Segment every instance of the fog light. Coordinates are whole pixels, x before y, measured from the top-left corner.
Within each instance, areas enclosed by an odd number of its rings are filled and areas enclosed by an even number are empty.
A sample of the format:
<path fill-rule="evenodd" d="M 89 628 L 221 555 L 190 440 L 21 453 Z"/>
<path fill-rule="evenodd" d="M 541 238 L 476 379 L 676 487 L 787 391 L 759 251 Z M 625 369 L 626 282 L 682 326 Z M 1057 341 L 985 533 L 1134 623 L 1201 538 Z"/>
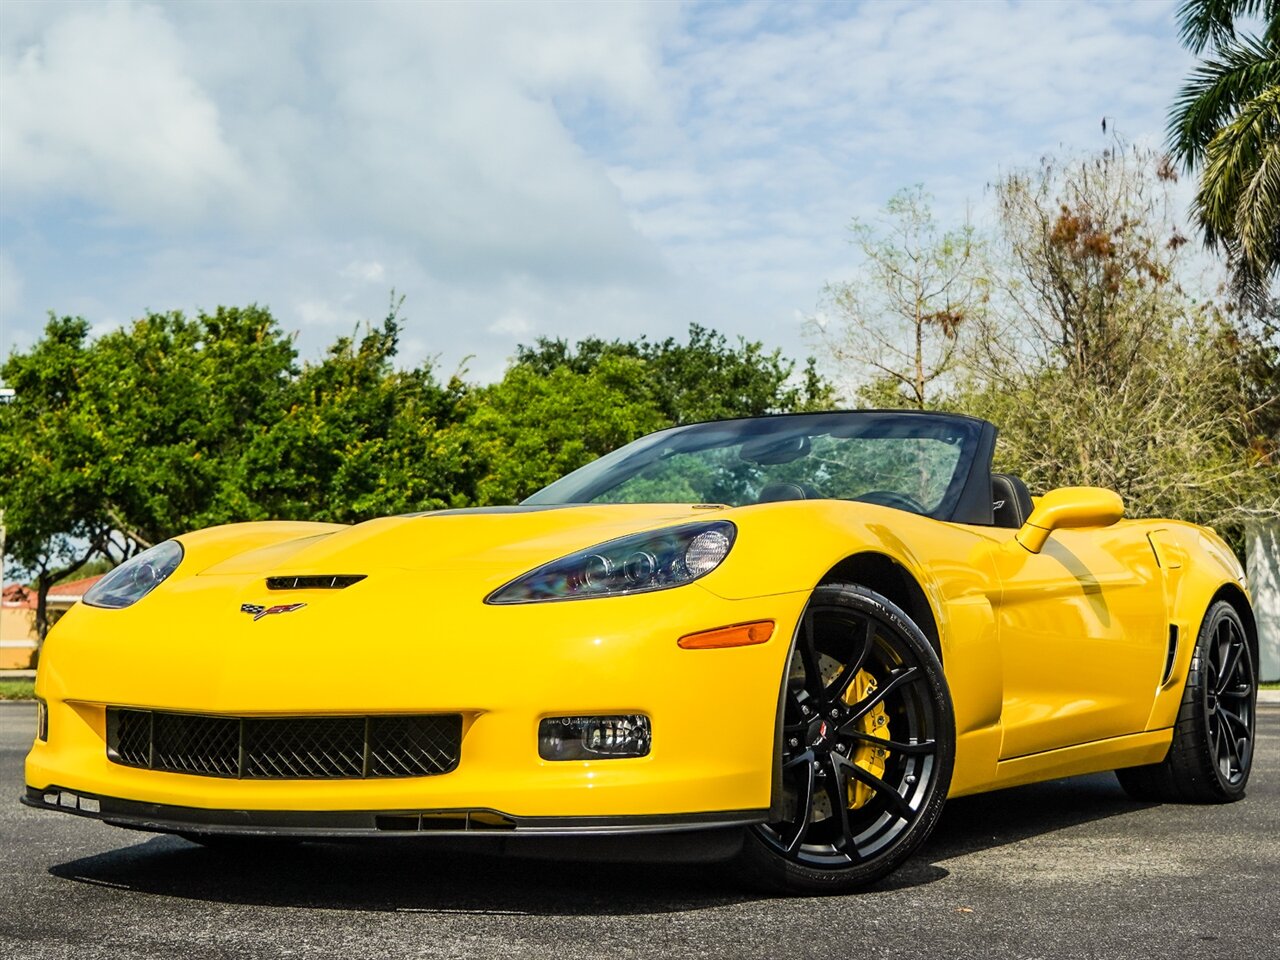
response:
<path fill-rule="evenodd" d="M 542 719 L 539 729 L 539 754 L 545 760 L 583 760 L 647 756 L 650 750 L 651 732 L 649 717 L 641 715 L 558 717 Z"/>
<path fill-rule="evenodd" d="M 48 705 L 43 699 L 36 697 L 37 707 L 37 739 L 44 742 L 48 742 Z"/>

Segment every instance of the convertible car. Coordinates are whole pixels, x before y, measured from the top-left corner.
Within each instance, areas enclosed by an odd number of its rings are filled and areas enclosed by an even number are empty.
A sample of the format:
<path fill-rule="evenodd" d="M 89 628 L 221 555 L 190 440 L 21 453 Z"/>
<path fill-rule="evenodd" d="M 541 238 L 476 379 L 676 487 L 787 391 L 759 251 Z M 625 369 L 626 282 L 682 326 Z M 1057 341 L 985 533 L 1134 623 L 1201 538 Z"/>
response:
<path fill-rule="evenodd" d="M 1173 520 L 1126 520 L 1115 492 L 1073 486 L 1034 497 L 1017 477 L 991 473 L 996 428 L 971 417 L 894 410 L 772 416 L 679 426 L 638 440 L 560 479 L 517 506 L 438 511 L 346 525 L 288 522 L 243 523 L 182 535 L 141 553 L 103 577 L 51 632 L 38 667 L 39 733 L 26 762 L 25 804 L 217 845 L 281 838 L 506 837 L 650 833 L 677 848 L 687 830 L 725 837 L 743 875 L 791 891 L 842 891 L 874 881 L 902 863 L 932 831 L 947 798 L 1113 768 L 1136 798 L 1213 803 L 1242 798 L 1250 772 L 1255 722 L 1257 635 L 1242 569 L 1214 531 Z"/>

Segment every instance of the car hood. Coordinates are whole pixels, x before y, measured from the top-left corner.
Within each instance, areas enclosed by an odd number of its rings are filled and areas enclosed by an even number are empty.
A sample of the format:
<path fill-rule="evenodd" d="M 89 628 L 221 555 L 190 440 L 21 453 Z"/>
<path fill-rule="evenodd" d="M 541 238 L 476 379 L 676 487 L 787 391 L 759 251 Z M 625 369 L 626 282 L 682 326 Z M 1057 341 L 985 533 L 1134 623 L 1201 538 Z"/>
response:
<path fill-rule="evenodd" d="M 478 566 L 503 571 L 512 577 L 569 553 L 634 532 L 723 516 L 727 510 L 704 506 L 660 504 L 616 505 L 500 507 L 453 510 L 386 518 L 254 548 L 226 557 L 199 571 L 200 576 L 294 576 L 367 575 L 386 572 Z"/>

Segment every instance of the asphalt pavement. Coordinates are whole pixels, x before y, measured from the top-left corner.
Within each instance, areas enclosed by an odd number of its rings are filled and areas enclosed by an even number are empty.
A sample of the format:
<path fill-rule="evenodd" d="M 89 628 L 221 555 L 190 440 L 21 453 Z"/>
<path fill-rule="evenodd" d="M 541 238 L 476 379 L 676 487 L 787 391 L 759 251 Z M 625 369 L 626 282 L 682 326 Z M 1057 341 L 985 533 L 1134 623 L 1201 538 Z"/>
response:
<path fill-rule="evenodd" d="M 795 958 L 916 957 L 1276 958 L 1280 951 L 1280 706 L 1260 706 L 1260 740 L 1248 798 L 1237 804 L 1215 807 L 1140 804 L 1127 799 L 1109 774 L 1065 780 L 952 801 L 929 844 L 908 865 L 874 889 L 855 895 L 823 898 L 774 897 L 743 889 L 725 867 L 716 865 L 587 863 L 524 859 L 437 849 L 412 840 L 380 840 L 357 845 L 313 844 L 245 859 L 215 853 L 176 838 L 134 833 L 87 820 L 20 807 L 23 759 L 35 723 L 32 705 L 0 703 L 0 958 L 299 958 L 501 957 L 604 958 L 657 957 Z"/>

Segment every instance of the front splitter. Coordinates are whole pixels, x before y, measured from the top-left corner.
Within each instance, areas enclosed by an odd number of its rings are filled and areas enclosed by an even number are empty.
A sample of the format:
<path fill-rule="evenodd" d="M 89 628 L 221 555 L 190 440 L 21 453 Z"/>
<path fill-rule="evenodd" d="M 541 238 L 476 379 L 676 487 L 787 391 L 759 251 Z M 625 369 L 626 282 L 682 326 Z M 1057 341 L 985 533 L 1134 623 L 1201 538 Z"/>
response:
<path fill-rule="evenodd" d="M 28 786 L 20 800 L 26 806 L 92 818 L 122 827 L 153 832 L 214 835 L 285 836 L 316 839 L 353 837 L 460 836 L 600 836 L 673 833 L 745 826 L 768 821 L 768 810 L 723 811 L 651 816 L 587 817 L 520 817 L 489 809 L 416 810 L 296 811 L 215 809 L 153 803 L 79 792 L 56 786 L 40 789 Z"/>

